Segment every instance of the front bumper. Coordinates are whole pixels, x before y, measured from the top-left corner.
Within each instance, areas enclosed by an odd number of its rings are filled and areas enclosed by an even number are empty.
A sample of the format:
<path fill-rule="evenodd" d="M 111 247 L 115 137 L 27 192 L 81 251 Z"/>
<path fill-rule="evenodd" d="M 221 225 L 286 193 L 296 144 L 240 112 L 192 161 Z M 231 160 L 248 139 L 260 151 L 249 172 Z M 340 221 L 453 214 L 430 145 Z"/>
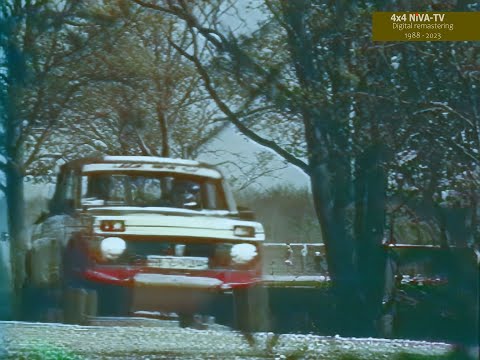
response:
<path fill-rule="evenodd" d="M 190 288 L 223 291 L 229 291 L 236 288 L 243 288 L 253 286 L 261 281 L 261 275 L 259 271 L 255 270 L 208 270 L 183 272 L 175 271 L 159 271 L 159 269 L 144 267 L 102 266 L 98 266 L 85 269 L 79 275 L 80 278 L 89 282 L 127 287 L 147 286 L 151 287 L 168 288 Z"/>
<path fill-rule="evenodd" d="M 225 312 L 218 304 L 226 304 L 231 302 L 232 291 L 239 288 L 247 288 L 255 285 L 260 282 L 260 277 L 254 270 L 236 271 L 200 271 L 193 274 L 165 272 L 160 273 L 150 268 L 105 267 L 87 268 L 81 275 L 83 283 L 88 287 L 97 291 L 99 311 L 101 315 L 129 316 L 139 311 L 186 313 L 201 313 L 210 314 L 220 311 Z"/>

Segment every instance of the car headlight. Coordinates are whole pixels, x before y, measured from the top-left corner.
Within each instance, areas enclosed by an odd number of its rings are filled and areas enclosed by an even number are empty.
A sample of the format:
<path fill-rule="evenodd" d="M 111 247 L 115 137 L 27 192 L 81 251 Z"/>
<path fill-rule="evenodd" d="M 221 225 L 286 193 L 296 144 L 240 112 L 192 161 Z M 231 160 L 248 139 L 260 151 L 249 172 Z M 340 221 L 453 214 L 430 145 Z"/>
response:
<path fill-rule="evenodd" d="M 235 236 L 244 237 L 254 237 L 255 235 L 255 228 L 250 226 L 243 226 L 239 225 L 241 226 L 234 226 L 234 234 Z"/>
<path fill-rule="evenodd" d="M 126 248 L 126 242 L 122 238 L 116 237 L 107 237 L 101 241 L 100 246 L 101 253 L 103 258 L 107 260 L 116 260 L 125 252 Z"/>
<path fill-rule="evenodd" d="M 230 254 L 231 260 L 234 264 L 241 265 L 246 264 L 252 261 L 256 258 L 258 254 L 257 249 L 255 245 L 246 243 L 236 244 L 231 247 Z"/>

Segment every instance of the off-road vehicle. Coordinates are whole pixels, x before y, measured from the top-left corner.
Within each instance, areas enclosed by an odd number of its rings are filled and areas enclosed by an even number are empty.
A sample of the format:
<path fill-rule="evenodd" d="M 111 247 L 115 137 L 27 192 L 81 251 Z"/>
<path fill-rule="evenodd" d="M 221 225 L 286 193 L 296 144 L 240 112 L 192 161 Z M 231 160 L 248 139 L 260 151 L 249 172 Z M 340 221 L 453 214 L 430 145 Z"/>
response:
<path fill-rule="evenodd" d="M 32 311 L 36 314 L 61 313 L 66 322 L 84 322 L 90 316 L 157 314 L 177 313 L 185 320 L 199 312 L 227 319 L 232 312 L 237 314 L 237 327 L 248 320 L 247 314 L 256 304 L 251 291 L 261 279 L 261 246 L 265 237 L 262 225 L 254 221 L 250 211 L 239 210 L 222 174 L 213 166 L 190 160 L 135 156 L 106 156 L 99 158 L 84 158 L 66 163 L 61 168 L 49 210 L 38 222 L 32 234 L 31 247 L 27 257 L 27 277 L 24 296 L 27 314 Z"/>

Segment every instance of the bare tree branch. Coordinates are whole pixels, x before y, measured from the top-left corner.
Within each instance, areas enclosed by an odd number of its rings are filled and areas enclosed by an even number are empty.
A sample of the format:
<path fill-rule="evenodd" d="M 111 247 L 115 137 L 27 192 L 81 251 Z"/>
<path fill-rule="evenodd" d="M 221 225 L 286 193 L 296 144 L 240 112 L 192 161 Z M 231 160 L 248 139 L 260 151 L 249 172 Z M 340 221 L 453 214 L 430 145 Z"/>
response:
<path fill-rule="evenodd" d="M 448 105 L 441 102 L 430 102 L 430 104 L 437 106 L 447 111 L 456 115 L 466 122 L 472 127 L 474 127 L 474 125 L 472 121 Z"/>
<path fill-rule="evenodd" d="M 454 141 L 450 141 L 451 144 L 461 150 L 463 154 L 467 156 L 469 158 L 476 163 L 480 165 L 480 157 L 476 156 L 475 156 L 469 152 L 468 151 L 466 148 Z"/>
<path fill-rule="evenodd" d="M 309 171 L 308 165 L 303 161 L 297 158 L 288 152 L 273 141 L 264 138 L 244 125 L 233 111 L 229 107 L 227 104 L 222 101 L 213 86 L 210 77 L 208 73 L 201 63 L 199 59 L 189 54 L 184 50 L 176 45 L 170 38 L 169 41 L 174 48 L 194 64 L 202 78 L 207 91 L 219 108 L 236 127 L 240 132 L 259 144 L 268 148 L 269 148 L 289 162 L 298 167 L 308 175 Z"/>
<path fill-rule="evenodd" d="M 36 157 L 42 148 L 45 140 L 50 133 L 53 126 L 54 126 L 60 115 L 64 106 L 68 103 L 73 96 L 78 90 L 86 81 L 82 82 L 79 82 L 74 85 L 70 87 L 62 102 L 56 110 L 54 115 L 50 114 L 50 120 L 44 128 L 40 137 L 36 142 L 33 150 L 23 164 L 23 171 L 25 171 L 34 161 Z"/>
<path fill-rule="evenodd" d="M 141 148 L 143 155 L 149 156 L 153 156 L 153 152 L 152 151 L 146 144 L 143 138 L 136 127 L 135 128 L 135 133 L 138 139 L 140 148 Z M 157 155 L 156 153 L 155 155 Z"/>

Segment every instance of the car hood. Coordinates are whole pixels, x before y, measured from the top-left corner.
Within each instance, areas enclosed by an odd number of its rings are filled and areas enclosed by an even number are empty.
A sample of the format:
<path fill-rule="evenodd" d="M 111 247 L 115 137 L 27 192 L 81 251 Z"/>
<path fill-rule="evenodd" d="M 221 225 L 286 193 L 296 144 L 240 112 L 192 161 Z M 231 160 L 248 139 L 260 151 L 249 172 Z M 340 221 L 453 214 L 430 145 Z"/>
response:
<path fill-rule="evenodd" d="M 260 223 L 252 221 L 247 221 L 226 217 L 231 213 L 223 210 L 204 210 L 200 211 L 185 209 L 163 208 L 108 207 L 89 208 L 88 213 L 92 215 L 94 219 L 94 232 L 97 234 L 117 236 L 126 235 L 151 236 L 220 238 L 221 239 L 236 240 L 261 241 L 265 238 L 263 226 Z M 120 220 L 124 222 L 125 231 L 119 232 L 114 232 L 102 231 L 100 227 L 101 222 L 107 220 L 111 221 Z M 236 226 L 246 226 L 255 228 L 255 235 L 251 237 L 239 237 L 234 234 L 234 230 Z"/>

